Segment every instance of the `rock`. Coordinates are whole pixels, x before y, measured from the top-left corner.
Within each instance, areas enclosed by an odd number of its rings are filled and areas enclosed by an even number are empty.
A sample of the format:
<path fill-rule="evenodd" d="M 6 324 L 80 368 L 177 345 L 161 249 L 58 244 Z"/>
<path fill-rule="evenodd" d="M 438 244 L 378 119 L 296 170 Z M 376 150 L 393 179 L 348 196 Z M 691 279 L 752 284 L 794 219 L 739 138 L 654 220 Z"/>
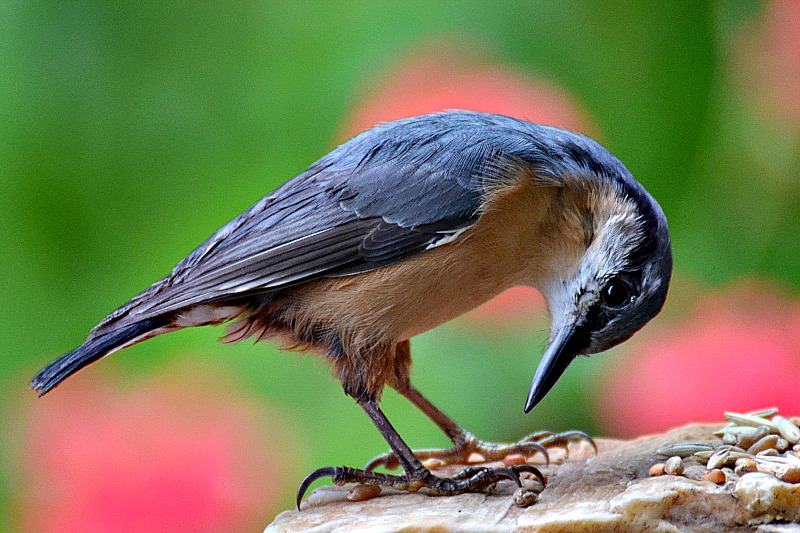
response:
<path fill-rule="evenodd" d="M 769 474 L 754 472 L 742 476 L 736 484 L 733 494 L 746 509 L 751 517 L 751 522 L 769 522 L 776 520 L 800 522 L 800 483 L 787 483 Z"/>
<path fill-rule="evenodd" d="M 442 497 L 403 493 L 386 489 L 377 498 L 356 502 L 348 501 L 349 487 L 323 486 L 312 492 L 302 504 L 301 510 L 283 511 L 268 528 L 267 532 L 313 531 L 318 533 L 368 531 L 506 532 L 527 531 L 613 532 L 622 531 L 789 531 L 800 526 L 785 522 L 800 521 L 800 484 L 786 483 L 766 474 L 749 473 L 737 480 L 720 485 L 698 479 L 704 470 L 686 458 L 686 476 L 666 475 L 650 477 L 651 466 L 666 459 L 655 452 L 665 445 L 686 441 L 722 444 L 713 434 L 721 425 L 692 425 L 660 435 L 648 436 L 629 441 L 597 439 L 599 453 L 595 456 L 590 446 L 581 444 L 571 446 L 569 458 L 560 463 L 557 451 L 553 452 L 555 461 L 541 470 L 548 478 L 548 485 L 531 507 L 521 508 L 514 504 L 515 483 L 502 481 L 492 494 L 470 494 Z M 463 466 L 449 466 L 436 471 L 437 475 L 453 475 Z M 782 520 L 780 524 L 767 524 L 774 520 Z"/>

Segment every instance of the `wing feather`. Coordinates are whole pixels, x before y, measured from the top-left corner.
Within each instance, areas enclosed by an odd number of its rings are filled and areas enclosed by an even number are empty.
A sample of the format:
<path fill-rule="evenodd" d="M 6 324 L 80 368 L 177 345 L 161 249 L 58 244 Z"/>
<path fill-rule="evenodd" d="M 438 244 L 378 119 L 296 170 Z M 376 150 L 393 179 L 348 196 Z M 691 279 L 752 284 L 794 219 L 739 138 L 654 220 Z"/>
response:
<path fill-rule="evenodd" d="M 340 146 L 294 179 L 261 200 L 216 233 L 177 265 L 171 274 L 110 315 L 93 330 L 93 336 L 111 326 L 118 327 L 147 318 L 175 312 L 192 305 L 242 297 L 249 294 L 273 291 L 323 276 L 351 275 L 385 266 L 447 242 L 473 225 L 480 216 L 486 179 L 491 170 L 519 161 L 503 149 L 508 143 L 524 144 L 517 138 L 525 133 L 513 119 L 463 112 L 454 112 L 392 122 L 369 130 Z M 500 127 L 507 128 L 503 136 L 497 135 Z"/>

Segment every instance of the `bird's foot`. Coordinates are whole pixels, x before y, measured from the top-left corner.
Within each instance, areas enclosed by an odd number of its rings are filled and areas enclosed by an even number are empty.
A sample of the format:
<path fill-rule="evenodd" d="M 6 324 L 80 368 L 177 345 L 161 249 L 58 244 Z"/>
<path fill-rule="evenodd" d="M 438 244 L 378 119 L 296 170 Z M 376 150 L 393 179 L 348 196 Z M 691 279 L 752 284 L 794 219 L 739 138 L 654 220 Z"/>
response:
<path fill-rule="evenodd" d="M 500 461 L 511 455 L 521 454 L 527 461 L 540 453 L 544 458 L 545 464 L 549 464 L 548 448 L 560 448 L 564 450 L 564 459 L 569 457 L 569 444 L 574 442 L 587 441 L 597 453 L 597 446 L 589 435 L 580 431 L 570 431 L 559 433 L 547 431 L 541 431 L 530 434 L 514 443 L 495 443 L 481 441 L 469 432 L 465 431 L 456 437 L 454 447 L 447 449 L 421 449 L 413 451 L 414 455 L 431 469 L 454 464 L 466 464 L 474 454 L 480 455 L 484 462 Z M 381 466 L 390 469 L 395 469 L 401 466 L 394 452 L 388 452 L 377 456 L 368 462 L 364 470 L 370 472 Z"/>
<path fill-rule="evenodd" d="M 423 488 L 432 495 L 453 495 L 471 492 L 485 493 L 490 491 L 498 481 L 506 479 L 512 480 L 521 488 L 520 474 L 526 472 L 537 477 L 543 486 L 547 482 L 542 473 L 535 466 L 525 464 L 502 468 L 468 467 L 451 478 L 442 478 L 432 475 L 429 470 L 422 468 L 409 474 L 401 475 L 393 475 L 378 473 L 368 470 L 362 470 L 346 467 L 327 467 L 318 469 L 308 475 L 302 482 L 298 490 L 296 503 L 298 508 L 305 493 L 313 482 L 324 477 L 331 477 L 334 484 L 341 486 L 350 483 L 357 483 L 389 487 L 402 491 L 416 492 Z"/>

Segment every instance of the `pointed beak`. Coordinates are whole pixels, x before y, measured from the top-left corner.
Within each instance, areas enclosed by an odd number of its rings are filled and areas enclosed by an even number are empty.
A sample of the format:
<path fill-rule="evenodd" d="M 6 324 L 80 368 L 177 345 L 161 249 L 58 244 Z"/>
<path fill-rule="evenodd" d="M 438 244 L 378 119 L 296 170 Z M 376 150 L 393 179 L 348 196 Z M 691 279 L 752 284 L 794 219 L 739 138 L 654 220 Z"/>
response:
<path fill-rule="evenodd" d="M 584 347 L 579 345 L 582 335 L 580 331 L 580 325 L 570 324 L 560 330 L 547 348 L 541 360 L 534 376 L 524 410 L 526 414 L 544 398 L 571 363 Z"/>

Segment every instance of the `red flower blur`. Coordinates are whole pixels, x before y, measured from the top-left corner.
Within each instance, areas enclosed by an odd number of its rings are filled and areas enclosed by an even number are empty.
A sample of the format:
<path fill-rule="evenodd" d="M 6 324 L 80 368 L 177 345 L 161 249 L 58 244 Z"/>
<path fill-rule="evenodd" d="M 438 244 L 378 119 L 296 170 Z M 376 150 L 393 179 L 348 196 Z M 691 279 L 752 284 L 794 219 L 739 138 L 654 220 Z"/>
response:
<path fill-rule="evenodd" d="M 288 446 L 285 421 L 276 422 L 275 413 L 236 395 L 218 369 L 206 373 L 207 380 L 198 381 L 198 367 L 193 365 L 191 384 L 177 371 L 164 380 L 143 384 L 124 392 L 97 382 L 94 374 L 76 376 L 32 406 L 29 429 L 24 449 L 27 502 L 22 519 L 27 530 L 39 532 L 147 532 L 151 531 L 190 532 L 238 531 L 262 528 L 274 512 L 286 473 L 282 467 Z M 268 433 L 262 420 L 268 420 L 281 431 Z"/>
<path fill-rule="evenodd" d="M 753 98 L 776 119 L 787 120 L 800 127 L 800 94 L 797 89 L 800 85 L 800 3 L 795 0 L 773 0 L 766 4 L 759 18 L 746 27 L 735 44 L 736 75 L 747 85 Z"/>
<path fill-rule="evenodd" d="M 589 115 L 575 98 L 565 90 L 546 80 L 530 76 L 506 67 L 488 63 L 465 51 L 476 48 L 473 44 L 445 43 L 437 41 L 428 44 L 402 61 L 371 89 L 367 98 L 357 106 L 346 121 L 343 137 L 348 137 L 365 130 L 380 122 L 450 109 L 462 109 L 503 114 L 591 134 L 595 129 Z M 509 290 L 467 315 L 466 319 L 478 324 L 490 320 L 493 324 L 528 320 L 542 315 L 545 308 L 544 297 L 530 288 L 519 287 Z"/>
<path fill-rule="evenodd" d="M 778 291 L 755 285 L 739 285 L 726 292 L 705 297 L 687 318 L 669 327 L 643 329 L 626 347 L 624 358 L 605 382 L 598 405 L 604 406 L 601 422 L 614 436 L 632 436 L 660 431 L 679 425 L 700 421 L 721 421 L 724 410 L 745 411 L 774 406 L 791 415 L 800 414 L 800 397 L 796 379 L 800 372 L 800 303 L 780 297 Z"/>

